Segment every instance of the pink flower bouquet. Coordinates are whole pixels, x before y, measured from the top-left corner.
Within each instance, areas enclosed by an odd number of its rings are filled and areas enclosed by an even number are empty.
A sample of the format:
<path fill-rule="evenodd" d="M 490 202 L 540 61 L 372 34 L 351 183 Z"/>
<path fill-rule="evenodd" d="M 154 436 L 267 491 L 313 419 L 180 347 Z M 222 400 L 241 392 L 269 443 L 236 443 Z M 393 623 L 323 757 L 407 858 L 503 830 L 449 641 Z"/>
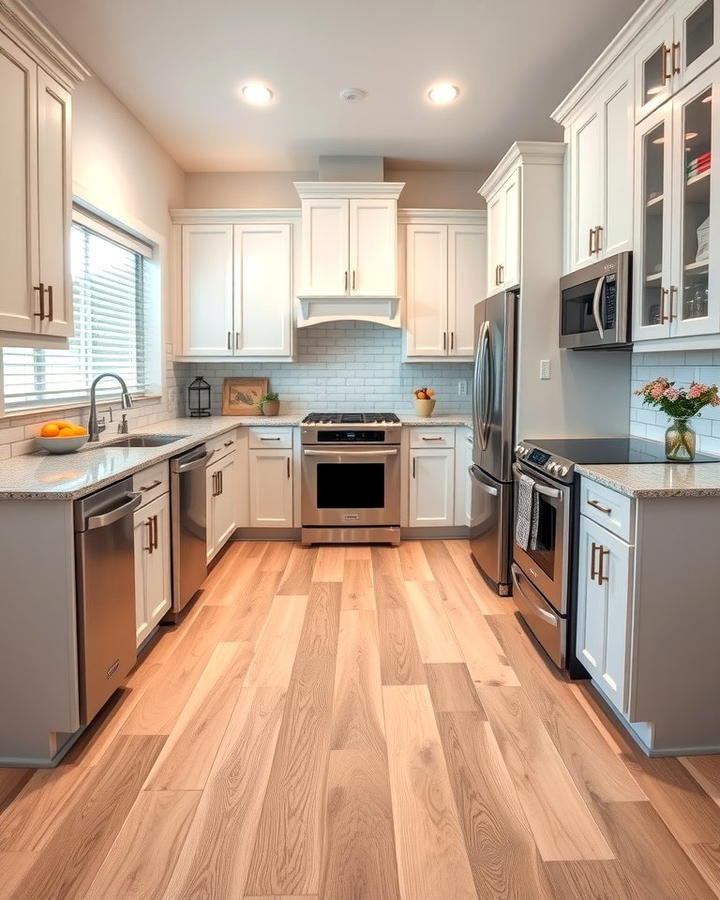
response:
<path fill-rule="evenodd" d="M 645 385 L 635 392 L 638 396 L 642 396 L 644 404 L 657 407 L 667 415 L 675 419 L 687 419 L 699 414 L 700 410 L 708 405 L 715 406 L 720 406 L 720 399 L 718 395 L 718 387 L 714 385 L 706 385 L 693 381 L 688 388 L 676 388 L 674 383 L 663 377 L 659 377 Z"/>

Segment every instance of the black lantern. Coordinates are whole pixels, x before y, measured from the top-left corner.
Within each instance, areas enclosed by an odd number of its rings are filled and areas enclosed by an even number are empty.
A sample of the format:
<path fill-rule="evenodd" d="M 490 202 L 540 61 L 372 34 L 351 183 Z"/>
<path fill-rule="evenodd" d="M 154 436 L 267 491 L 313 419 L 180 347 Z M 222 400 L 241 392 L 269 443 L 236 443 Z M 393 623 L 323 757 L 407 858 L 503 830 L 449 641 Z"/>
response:
<path fill-rule="evenodd" d="M 208 382 L 202 377 L 198 375 L 188 387 L 188 401 L 189 415 L 192 417 L 205 417 L 211 415 L 211 388 Z"/>

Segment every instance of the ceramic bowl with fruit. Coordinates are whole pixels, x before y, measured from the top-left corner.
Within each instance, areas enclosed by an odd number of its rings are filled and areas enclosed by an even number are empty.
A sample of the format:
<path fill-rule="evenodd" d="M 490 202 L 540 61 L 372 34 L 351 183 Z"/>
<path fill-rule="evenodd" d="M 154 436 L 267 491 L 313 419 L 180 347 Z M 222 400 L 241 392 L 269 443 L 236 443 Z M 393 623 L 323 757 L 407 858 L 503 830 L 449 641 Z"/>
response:
<path fill-rule="evenodd" d="M 84 427 L 61 421 L 51 421 L 41 427 L 40 432 L 36 439 L 38 446 L 42 449 L 53 454 L 61 454 L 74 452 L 81 448 L 88 440 L 88 433 Z"/>
<path fill-rule="evenodd" d="M 425 387 L 414 390 L 414 403 L 417 414 L 421 417 L 425 417 L 429 418 L 431 416 L 435 406 L 435 393 L 433 389 Z"/>

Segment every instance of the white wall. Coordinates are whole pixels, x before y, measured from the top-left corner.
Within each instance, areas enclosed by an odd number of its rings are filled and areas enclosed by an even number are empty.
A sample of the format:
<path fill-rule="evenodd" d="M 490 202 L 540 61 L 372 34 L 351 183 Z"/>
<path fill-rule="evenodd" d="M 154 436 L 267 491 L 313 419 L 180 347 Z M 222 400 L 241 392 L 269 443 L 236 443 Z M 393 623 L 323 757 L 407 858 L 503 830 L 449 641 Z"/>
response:
<path fill-rule="evenodd" d="M 293 181 L 317 181 L 317 172 L 308 172 L 268 172 L 190 173 L 185 175 L 185 205 L 189 208 L 293 208 L 301 206 Z M 462 209 L 485 208 L 485 202 L 476 192 L 489 173 L 462 171 L 450 172 L 394 169 L 385 166 L 385 180 L 406 182 L 398 204 L 402 208 L 457 208 Z"/>
<path fill-rule="evenodd" d="M 170 233 L 169 207 L 183 205 L 184 177 L 179 167 L 120 101 L 95 77 L 81 83 L 73 94 L 72 153 L 73 192 L 81 199 L 116 220 L 161 242 L 166 252 Z M 177 388 L 169 341 L 170 327 L 168 279 L 164 277 L 163 284 L 166 328 L 160 367 L 165 369 L 165 395 L 163 399 L 139 403 L 129 415 L 134 424 L 148 424 L 175 414 L 177 403 Z M 0 459 L 31 451 L 38 422 L 47 421 L 48 413 L 0 418 Z M 72 409 L 62 415 L 65 420 L 84 423 L 87 416 L 86 410 Z"/>

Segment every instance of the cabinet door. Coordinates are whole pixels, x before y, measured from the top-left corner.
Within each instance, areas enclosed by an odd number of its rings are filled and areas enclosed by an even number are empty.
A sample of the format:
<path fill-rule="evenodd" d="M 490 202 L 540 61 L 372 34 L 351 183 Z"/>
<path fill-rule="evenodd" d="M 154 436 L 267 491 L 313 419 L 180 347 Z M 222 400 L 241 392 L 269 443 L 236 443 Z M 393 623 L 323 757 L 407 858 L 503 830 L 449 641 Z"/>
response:
<path fill-rule="evenodd" d="M 591 109 L 571 127 L 572 158 L 571 165 L 571 201 L 572 205 L 571 218 L 572 227 L 571 246 L 571 267 L 576 268 L 585 265 L 594 260 L 595 237 L 597 226 L 601 224 L 602 212 L 602 123 L 599 105 L 593 105 Z"/>
<path fill-rule="evenodd" d="M 474 348 L 474 305 L 486 297 L 486 251 L 487 247 L 485 226 L 476 225 L 449 225 L 448 230 L 448 325 L 450 334 L 449 351 L 450 356 L 472 356 Z"/>
<path fill-rule="evenodd" d="M 720 237 L 720 169 L 715 160 L 720 140 L 720 63 L 718 63 L 677 94 L 673 101 L 673 145 L 672 242 L 673 268 L 671 294 L 671 336 L 717 334 L 720 330 L 720 267 L 717 262 Z"/>
<path fill-rule="evenodd" d="M 268 450 L 251 450 L 249 451 L 250 465 L 250 527 L 292 527 L 293 517 L 292 449 Z"/>
<path fill-rule="evenodd" d="M 349 257 L 349 200 L 329 198 L 325 199 L 308 199 L 302 201 L 302 295 L 339 297 L 348 294 L 350 288 Z"/>
<path fill-rule="evenodd" d="M 454 525 L 459 526 L 470 526 L 471 518 L 471 511 L 472 483 L 469 471 L 472 461 L 472 433 L 470 429 L 459 426 L 456 430 L 455 451 L 455 482 L 454 505 Z"/>
<path fill-rule="evenodd" d="M 73 309 L 70 273 L 71 205 L 70 137 L 71 121 L 71 95 L 40 68 L 38 74 L 38 219 L 40 262 L 40 280 L 45 286 L 45 317 L 39 320 L 41 334 L 69 337 L 73 332 Z"/>
<path fill-rule="evenodd" d="M 598 223 L 602 228 L 597 240 L 598 256 L 602 257 L 633 249 L 633 170 L 634 104 L 632 66 L 628 64 L 603 97 L 601 103 L 603 139 L 601 143 L 603 204 L 602 216 Z"/>
<path fill-rule="evenodd" d="M 501 268 L 505 263 L 505 243 L 506 239 L 505 226 L 505 195 L 503 191 L 499 191 L 488 200 L 488 257 L 487 291 L 490 296 L 497 291 L 501 283 Z"/>
<path fill-rule="evenodd" d="M 674 20 L 675 48 L 674 67 L 680 70 L 677 76 L 680 85 L 686 85 L 711 64 L 720 58 L 720 11 L 717 0 L 687 0 L 677 5 Z"/>
<path fill-rule="evenodd" d="M 638 174 L 636 181 L 635 217 L 634 302 L 633 341 L 668 337 L 670 333 L 671 298 L 670 291 L 672 280 L 671 257 L 672 167 L 672 102 L 653 112 L 636 130 L 635 143 L 635 170 Z"/>
<path fill-rule="evenodd" d="M 520 193 L 520 171 L 516 170 L 505 182 L 502 189 L 504 196 L 504 228 L 505 232 L 504 251 L 504 260 L 501 271 L 501 283 L 503 287 L 512 287 L 520 282 L 520 245 L 521 237 L 520 230 L 521 226 Z"/>
<path fill-rule="evenodd" d="M 410 449 L 410 466 L 409 523 L 410 527 L 451 527 L 454 523 L 454 449 L 427 450 L 423 449 Z"/>
<path fill-rule="evenodd" d="M 217 462 L 207 467 L 206 472 L 206 532 L 207 558 L 208 562 L 214 557 L 219 547 L 217 536 L 216 516 L 217 498 L 219 491 L 219 483 L 218 474 L 220 463 Z"/>
<path fill-rule="evenodd" d="M 151 629 L 149 622 L 146 595 L 147 572 L 148 562 L 152 544 L 152 523 L 144 508 L 134 513 L 134 546 L 135 580 L 136 637 L 136 646 L 140 645 L 147 637 Z"/>
<path fill-rule="evenodd" d="M 360 296 L 395 296 L 397 292 L 397 201 L 384 199 L 350 199 L 349 204 L 349 250 L 350 294 Z"/>
<path fill-rule="evenodd" d="M 619 710 L 624 712 L 627 704 L 626 683 L 631 574 L 632 548 L 586 517 L 580 515 L 577 619 L 576 626 L 576 653 L 596 684 Z"/>
<path fill-rule="evenodd" d="M 214 551 L 218 552 L 225 544 L 233 534 L 237 526 L 237 509 L 239 489 L 239 477 L 237 456 L 235 451 L 217 462 L 217 492 L 213 509 L 213 530 L 215 542 Z"/>
<path fill-rule="evenodd" d="M 291 351 L 290 340 L 292 300 L 292 278 L 290 224 L 285 223 L 251 224 L 234 225 L 234 350 L 236 356 L 289 356 Z"/>
<path fill-rule="evenodd" d="M 37 230 L 37 66 L 25 53 L 0 32 L 0 120 L 2 124 L 2 140 L 0 144 L 0 196 L 3 200 L 0 222 L 0 330 L 27 333 L 35 330 L 35 313 L 40 308 L 34 287 L 39 283 Z"/>
<path fill-rule="evenodd" d="M 674 90 L 673 77 L 672 55 L 674 36 L 673 16 L 671 14 L 660 21 L 656 27 L 639 43 L 634 55 L 635 75 L 635 121 L 638 122 L 666 101 Z"/>
<path fill-rule="evenodd" d="M 158 624 L 171 605 L 170 544 L 170 513 L 169 494 L 165 493 L 149 504 L 142 511 L 151 522 L 152 550 L 146 554 L 145 569 L 145 586 L 144 595 L 146 628 L 150 631 Z"/>
<path fill-rule="evenodd" d="M 182 274 L 183 354 L 201 356 L 231 356 L 233 343 L 233 226 L 220 224 L 182 225 Z"/>
<path fill-rule="evenodd" d="M 408 224 L 406 230 L 407 356 L 446 356 L 448 351 L 448 226 L 440 223 L 426 225 Z"/>

